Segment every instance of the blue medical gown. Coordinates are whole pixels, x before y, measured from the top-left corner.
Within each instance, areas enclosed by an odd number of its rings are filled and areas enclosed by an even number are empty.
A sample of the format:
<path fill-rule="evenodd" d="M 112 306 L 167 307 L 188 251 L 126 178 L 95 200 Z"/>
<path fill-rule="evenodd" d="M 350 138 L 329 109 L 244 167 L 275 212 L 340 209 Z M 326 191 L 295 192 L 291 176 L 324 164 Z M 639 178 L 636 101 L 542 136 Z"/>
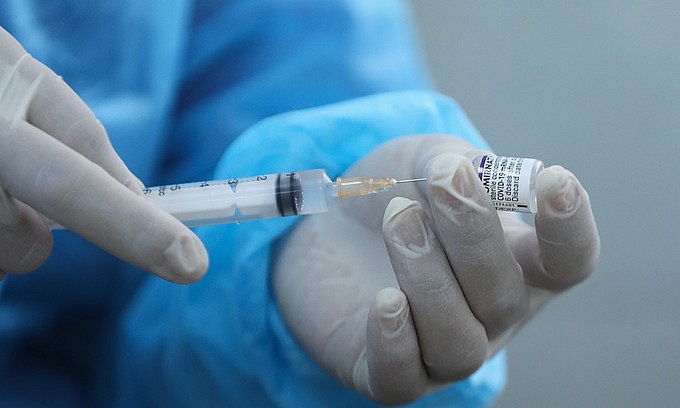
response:
<path fill-rule="evenodd" d="M 431 87 L 414 43 L 406 5 L 393 1 L 261 1 L 93 1 L 6 0 L 0 10 L 0 24 L 16 37 L 30 53 L 63 76 L 103 122 L 117 151 L 133 172 L 148 185 L 323 167 L 334 177 L 381 142 L 402 135 L 431 132 L 456 134 L 484 147 L 482 139 L 453 101 L 426 90 Z M 172 285 L 117 260 L 68 232 L 55 232 L 55 249 L 45 265 L 29 276 L 9 276 L 2 285 L 0 301 L 0 406 L 198 406 L 368 407 L 376 404 L 342 386 L 312 361 L 288 331 L 276 307 L 269 281 L 271 253 L 278 239 L 295 223 L 291 218 L 198 229 L 212 259 L 207 277 L 193 286 Z M 501 353 L 468 379 L 416 402 L 414 406 L 481 406 L 489 403 L 505 383 L 504 357 Z"/>

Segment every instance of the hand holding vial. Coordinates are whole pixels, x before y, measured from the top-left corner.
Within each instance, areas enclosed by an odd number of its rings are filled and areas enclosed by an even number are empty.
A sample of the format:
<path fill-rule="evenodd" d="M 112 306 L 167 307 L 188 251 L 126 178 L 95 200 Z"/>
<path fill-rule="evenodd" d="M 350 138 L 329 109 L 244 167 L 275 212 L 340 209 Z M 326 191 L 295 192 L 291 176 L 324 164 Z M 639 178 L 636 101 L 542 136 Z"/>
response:
<path fill-rule="evenodd" d="M 537 212 L 534 229 L 510 212 L 497 211 L 472 159 L 480 157 L 468 143 L 452 136 L 420 136 L 394 140 L 382 146 L 351 168 L 348 175 L 384 173 L 400 178 L 428 177 L 427 183 L 409 184 L 379 195 L 344 202 L 328 215 L 305 218 L 289 236 L 276 265 L 274 283 L 279 305 L 288 325 L 311 354 L 348 386 L 382 403 L 406 403 L 430 392 L 443 383 L 462 380 L 480 368 L 549 298 L 588 277 L 599 255 L 599 239 L 587 194 L 573 174 L 557 165 L 538 172 L 535 181 Z"/>

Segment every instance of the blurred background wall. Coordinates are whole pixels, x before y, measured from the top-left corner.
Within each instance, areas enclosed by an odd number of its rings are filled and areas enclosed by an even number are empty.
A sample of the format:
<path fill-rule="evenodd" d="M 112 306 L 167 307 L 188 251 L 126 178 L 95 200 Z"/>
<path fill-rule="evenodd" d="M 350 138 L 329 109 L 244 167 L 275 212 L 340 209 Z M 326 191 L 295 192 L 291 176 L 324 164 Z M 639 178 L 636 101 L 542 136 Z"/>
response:
<path fill-rule="evenodd" d="M 548 164 L 560 163 L 574 172 L 590 193 L 603 243 L 601 261 L 593 277 L 555 300 L 509 344 L 509 384 L 497 407 L 680 407 L 680 211 L 680 1 L 481 1 L 411 0 L 425 53 L 440 91 L 457 99 L 497 152 L 541 158 Z"/>

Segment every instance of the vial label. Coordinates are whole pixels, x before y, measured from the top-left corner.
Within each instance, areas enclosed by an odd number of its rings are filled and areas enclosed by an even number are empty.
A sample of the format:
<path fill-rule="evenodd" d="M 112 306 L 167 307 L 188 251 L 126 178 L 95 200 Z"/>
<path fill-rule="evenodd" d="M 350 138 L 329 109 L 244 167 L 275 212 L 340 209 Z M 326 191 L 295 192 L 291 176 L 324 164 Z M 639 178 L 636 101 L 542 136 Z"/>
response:
<path fill-rule="evenodd" d="M 542 163 L 535 159 L 502 156 L 482 155 L 474 160 L 479 177 L 487 193 L 490 197 L 496 209 L 503 211 L 536 212 L 536 200 L 534 186 L 535 175 L 542 167 Z"/>

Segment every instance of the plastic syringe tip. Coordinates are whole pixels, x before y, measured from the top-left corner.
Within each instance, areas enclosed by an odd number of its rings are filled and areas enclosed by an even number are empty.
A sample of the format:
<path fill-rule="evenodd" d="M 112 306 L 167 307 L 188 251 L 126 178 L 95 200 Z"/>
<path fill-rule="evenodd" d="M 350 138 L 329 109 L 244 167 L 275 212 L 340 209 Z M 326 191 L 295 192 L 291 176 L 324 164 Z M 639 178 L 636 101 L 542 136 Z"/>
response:
<path fill-rule="evenodd" d="M 399 184 L 417 182 L 428 180 L 425 178 L 399 180 L 389 177 L 366 177 L 346 178 L 338 177 L 335 184 L 338 199 L 367 195 L 387 190 Z"/>

